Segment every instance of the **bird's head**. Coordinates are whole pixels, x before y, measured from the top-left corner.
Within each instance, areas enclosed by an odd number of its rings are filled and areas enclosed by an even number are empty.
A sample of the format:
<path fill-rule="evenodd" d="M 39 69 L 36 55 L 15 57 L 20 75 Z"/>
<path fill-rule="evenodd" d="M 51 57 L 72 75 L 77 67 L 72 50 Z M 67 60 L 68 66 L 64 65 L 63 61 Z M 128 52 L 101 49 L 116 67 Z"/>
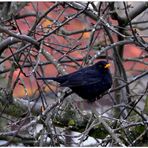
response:
<path fill-rule="evenodd" d="M 95 64 L 95 65 L 97 69 L 102 70 L 108 70 L 111 65 L 107 62 L 105 61 L 100 61 Z"/>

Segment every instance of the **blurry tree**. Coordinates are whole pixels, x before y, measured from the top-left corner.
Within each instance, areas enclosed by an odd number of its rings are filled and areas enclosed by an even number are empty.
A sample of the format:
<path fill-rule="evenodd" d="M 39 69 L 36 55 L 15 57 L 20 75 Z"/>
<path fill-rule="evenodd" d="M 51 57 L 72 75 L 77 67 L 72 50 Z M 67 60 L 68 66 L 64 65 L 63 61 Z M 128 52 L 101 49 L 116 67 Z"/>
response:
<path fill-rule="evenodd" d="M 148 2 L 34 2 L 30 3 L 12 2 L 2 2 L 0 5 L 0 84 L 0 146 L 20 145 L 31 146 L 82 146 L 85 144 L 88 146 L 147 146 L 148 114 L 147 110 L 148 106 L 148 80 L 148 43 L 148 30 L 147 26 L 148 20 Z M 37 81 L 36 78 L 43 76 L 57 76 L 72 72 L 92 64 L 101 59 L 109 61 L 112 65 L 111 69 L 113 80 L 113 86 L 101 99 L 92 104 L 86 102 L 75 94 L 69 96 L 67 92 L 68 88 L 61 88 L 55 83 L 48 83 L 45 81 Z M 89 137 L 93 137 L 93 141 L 88 144 Z"/>

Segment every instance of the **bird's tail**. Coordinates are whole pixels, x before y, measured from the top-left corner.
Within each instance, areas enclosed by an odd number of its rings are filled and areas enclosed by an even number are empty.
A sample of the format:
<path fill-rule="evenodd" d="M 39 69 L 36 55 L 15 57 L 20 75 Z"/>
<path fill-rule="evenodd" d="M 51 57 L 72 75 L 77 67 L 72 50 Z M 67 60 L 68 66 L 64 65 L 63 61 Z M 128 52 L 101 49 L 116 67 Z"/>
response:
<path fill-rule="evenodd" d="M 37 78 L 37 80 L 51 80 L 56 81 L 56 77 L 41 77 Z"/>
<path fill-rule="evenodd" d="M 48 81 L 52 80 L 62 84 L 63 83 L 67 80 L 67 75 L 63 76 L 55 77 L 41 77 L 36 79 L 39 80 L 48 80 Z"/>

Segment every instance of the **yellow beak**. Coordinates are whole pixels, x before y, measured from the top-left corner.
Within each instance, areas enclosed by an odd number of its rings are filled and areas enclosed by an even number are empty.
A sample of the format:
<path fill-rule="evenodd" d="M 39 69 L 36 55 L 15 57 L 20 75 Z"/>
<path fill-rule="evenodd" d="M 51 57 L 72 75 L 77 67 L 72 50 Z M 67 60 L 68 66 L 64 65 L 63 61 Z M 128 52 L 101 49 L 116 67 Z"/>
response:
<path fill-rule="evenodd" d="M 109 68 L 111 65 L 112 64 L 106 64 L 104 68 Z"/>

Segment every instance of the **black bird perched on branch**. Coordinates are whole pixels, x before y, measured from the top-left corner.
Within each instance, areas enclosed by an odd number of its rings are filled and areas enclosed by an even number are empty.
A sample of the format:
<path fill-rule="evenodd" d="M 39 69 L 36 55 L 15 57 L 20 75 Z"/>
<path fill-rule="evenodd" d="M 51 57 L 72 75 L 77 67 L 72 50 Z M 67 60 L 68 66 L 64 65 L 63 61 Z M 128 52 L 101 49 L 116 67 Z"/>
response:
<path fill-rule="evenodd" d="M 85 99 L 91 102 L 94 102 L 99 96 L 110 88 L 111 88 L 112 83 L 112 79 L 111 74 L 109 69 L 110 65 L 110 64 L 105 61 L 100 61 L 91 66 L 83 68 L 77 71 L 63 76 L 55 77 L 46 77 L 48 78 L 42 77 L 36 79 L 41 80 L 51 80 L 55 81 L 59 83 L 61 87 L 67 87 L 71 88 L 73 92 L 74 92 L 84 99 Z"/>

